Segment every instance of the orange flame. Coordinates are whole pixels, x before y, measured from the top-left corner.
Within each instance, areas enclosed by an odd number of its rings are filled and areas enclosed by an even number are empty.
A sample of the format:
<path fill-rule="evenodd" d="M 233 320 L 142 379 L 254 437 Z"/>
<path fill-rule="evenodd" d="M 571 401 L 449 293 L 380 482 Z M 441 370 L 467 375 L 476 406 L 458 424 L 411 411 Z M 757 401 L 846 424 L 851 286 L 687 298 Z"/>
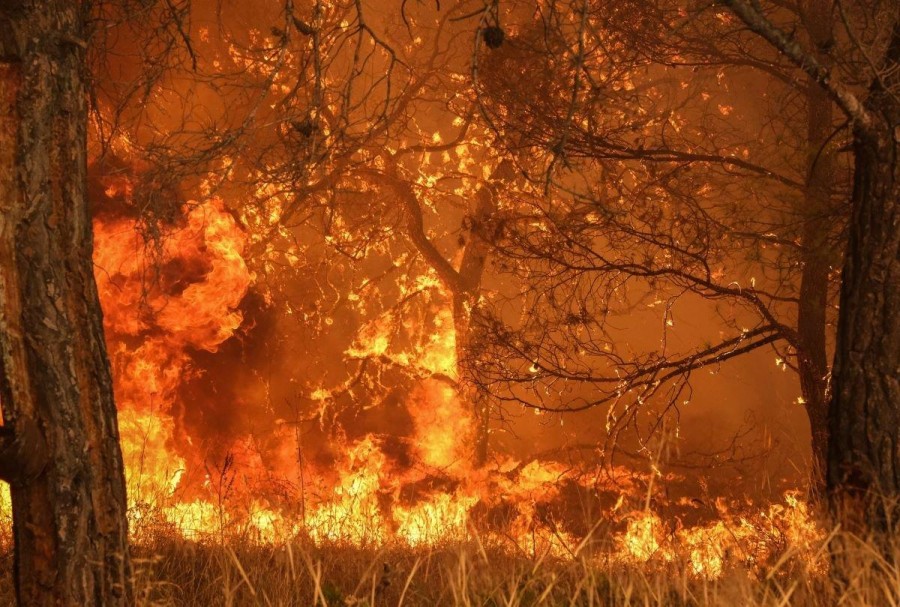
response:
<path fill-rule="evenodd" d="M 371 434 L 353 442 L 342 441 L 338 460 L 326 470 L 301 460 L 306 481 L 287 501 L 271 499 L 253 475 L 264 480 L 267 465 L 251 439 L 231 446 L 233 456 L 222 469 L 200 471 L 199 491 L 184 492 L 193 440 L 180 432 L 175 406 L 181 384 L 192 375 L 190 351 L 215 351 L 240 328 L 243 319 L 238 307 L 255 280 L 242 256 L 248 239 L 219 199 L 185 205 L 183 221 L 164 235 L 158 249 L 149 248 L 132 220 L 97 221 L 95 226 L 97 281 L 104 309 L 130 494 L 132 527 L 136 535 L 147 529 L 162 529 L 194 541 L 236 534 L 247 540 L 270 543 L 304 533 L 315 541 L 377 546 L 394 541 L 416 546 L 466 539 L 474 530 L 476 510 L 512 509 L 506 521 L 476 531 L 535 556 L 572 557 L 589 544 L 552 516 L 547 506 L 561 497 L 561 489 L 567 482 L 590 492 L 594 487 L 573 469 L 557 462 L 533 461 L 523 465 L 506 457 L 483 469 L 474 469 L 467 459 L 474 426 L 470 410 L 459 394 L 454 317 L 447 304 L 433 315 L 432 324 L 403 348 L 394 343 L 390 313 L 363 326 L 346 355 L 351 358 L 385 357 L 419 378 L 406 403 L 414 431 L 408 442 L 413 464 L 401 466 L 386 454 L 381 439 Z M 777 528 L 787 545 L 809 550 L 821 535 L 803 501 L 790 494 L 785 502 L 753 515 L 735 516 L 720 504 L 717 522 L 686 527 L 665 522 L 659 513 L 647 510 L 623 515 L 617 506 L 606 512 L 610 529 L 618 528 L 614 558 L 627 563 L 687 563 L 693 574 L 715 578 L 735 559 L 751 565 L 772 557 L 772 550 L 761 546 L 759 538 Z M 283 444 L 280 467 L 289 467 L 297 446 L 286 426 L 277 439 Z M 436 290 L 437 301 L 449 299 L 434 278 L 426 275 L 419 286 Z M 325 402 L 332 394 L 322 387 L 312 394 Z M 624 482 L 622 491 L 638 491 Z"/>

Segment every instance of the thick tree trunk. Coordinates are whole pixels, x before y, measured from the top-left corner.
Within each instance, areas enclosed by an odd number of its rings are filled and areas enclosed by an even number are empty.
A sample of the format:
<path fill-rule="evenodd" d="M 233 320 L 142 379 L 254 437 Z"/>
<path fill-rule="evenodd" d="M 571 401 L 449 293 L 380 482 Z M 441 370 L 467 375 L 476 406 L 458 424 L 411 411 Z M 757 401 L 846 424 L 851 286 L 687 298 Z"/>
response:
<path fill-rule="evenodd" d="M 12 488 L 18 598 L 21 605 L 119 605 L 131 602 L 124 478 L 110 374 L 103 337 L 100 306 L 93 276 L 91 223 L 86 197 L 86 95 L 84 83 L 84 3 L 71 0 L 19 0 L 0 3 L 0 340 L 3 422 L 32 447 L 6 450 L 6 457 L 21 457 L 20 453 L 46 449 L 37 473 L 18 480 Z M 32 427 L 40 436 L 28 438 Z"/>
<path fill-rule="evenodd" d="M 896 23 L 883 72 L 894 92 L 885 92 L 881 82 L 875 84 L 866 103 L 874 124 L 858 127 L 854 147 L 856 162 L 849 241 L 844 265 L 837 340 L 829 418 L 830 441 L 827 482 L 833 513 L 849 529 L 858 533 L 878 535 L 888 530 L 881 498 L 900 499 L 900 162 L 900 106 L 895 97 L 898 86 L 897 66 L 900 61 L 900 23 Z"/>
<path fill-rule="evenodd" d="M 478 365 L 473 359 L 473 346 L 477 347 L 476 334 L 471 321 L 472 308 L 475 303 L 475 297 L 468 293 L 454 293 L 453 306 L 457 359 L 460 363 L 459 391 L 464 403 L 468 403 L 472 413 L 474 437 L 472 460 L 476 466 L 481 467 L 487 462 L 489 451 L 489 444 L 491 413 L 489 397 L 479 385 L 474 369 Z"/>

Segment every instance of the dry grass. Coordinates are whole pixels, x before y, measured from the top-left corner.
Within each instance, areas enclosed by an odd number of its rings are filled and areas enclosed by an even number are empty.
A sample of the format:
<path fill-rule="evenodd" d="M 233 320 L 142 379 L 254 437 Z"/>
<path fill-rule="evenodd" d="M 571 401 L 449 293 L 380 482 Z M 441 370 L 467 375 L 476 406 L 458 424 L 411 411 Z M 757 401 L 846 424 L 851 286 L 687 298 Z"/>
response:
<path fill-rule="evenodd" d="M 276 545 L 259 544 L 236 537 L 222 541 L 189 542 L 166 532 L 147 534 L 134 548 L 135 586 L 139 606 L 263 605 L 324 607 L 345 606 L 459 606 L 510 607 L 540 605 L 552 606 L 799 607 L 900 607 L 900 535 L 894 538 L 886 560 L 872 544 L 845 534 L 833 533 L 816 547 L 820 560 L 786 546 L 768 562 L 752 568 L 733 562 L 717 579 L 707 580 L 690 574 L 689 558 L 626 565 L 611 559 L 600 542 L 579 552 L 577 558 L 530 557 L 478 540 L 419 549 L 397 544 L 373 549 L 334 544 L 318 546 L 304 538 Z M 8 518 L 0 517 L 0 600 L 13 604 L 12 559 Z M 827 576 L 828 552 L 839 547 L 853 574 L 841 584 Z"/>
<path fill-rule="evenodd" d="M 842 541 L 854 573 L 845 584 L 835 584 L 823 573 L 810 570 L 809 563 L 787 553 L 761 573 L 735 567 L 714 580 L 697 579 L 678 566 L 626 566 L 607 563 L 596 555 L 564 560 L 547 558 L 529 559 L 476 542 L 424 549 L 395 546 L 377 550 L 334 545 L 317 547 L 302 540 L 275 547 L 240 544 L 214 545 L 165 540 L 137 549 L 135 581 L 140 605 L 179 605 L 416 606 L 432 605 L 509 607 L 534 605 L 597 606 L 823 606 L 900 606 L 900 568 L 884 561 L 869 545 L 851 538 L 834 536 L 832 541 Z M 900 540 L 894 550 L 900 563 Z"/>
<path fill-rule="evenodd" d="M 528 559 L 473 543 L 422 550 L 399 546 L 379 549 L 332 546 L 317 547 L 302 541 L 276 546 L 198 544 L 174 539 L 135 548 L 135 584 L 139 606 L 265 605 L 292 606 L 458 606 L 511 607 L 536 605 L 557 606 L 785 607 L 789 606 L 900 607 L 900 568 L 886 564 L 868 544 L 850 540 L 847 555 L 854 562 L 852 578 L 845 584 L 837 584 L 788 555 L 762 574 L 735 567 L 713 581 L 692 577 L 679 567 L 615 566 L 587 556 L 576 560 Z M 12 605 L 12 556 L 8 551 L 2 556 L 3 574 L 0 578 L 0 599 Z M 900 562 L 900 540 L 897 546 L 895 563 Z"/>

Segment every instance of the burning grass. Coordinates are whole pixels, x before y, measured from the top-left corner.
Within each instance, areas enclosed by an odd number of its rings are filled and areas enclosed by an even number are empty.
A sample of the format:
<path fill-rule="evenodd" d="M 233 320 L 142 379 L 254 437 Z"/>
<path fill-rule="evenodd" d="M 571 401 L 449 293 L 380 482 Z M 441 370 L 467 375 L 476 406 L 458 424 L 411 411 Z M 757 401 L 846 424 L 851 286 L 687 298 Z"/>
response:
<path fill-rule="evenodd" d="M 135 588 L 139 605 L 301 605 L 305 606 L 448 605 L 522 606 L 526 605 L 719 606 L 897 606 L 900 602 L 900 539 L 894 538 L 890 563 L 870 543 L 840 532 L 826 533 L 802 501 L 789 494 L 785 502 L 743 516 L 723 512 L 717 521 L 685 527 L 648 510 L 591 522 L 591 532 L 579 540 L 545 518 L 533 516 L 524 530 L 521 516 L 503 526 L 481 530 L 469 519 L 457 538 L 417 542 L 402 534 L 361 539 L 361 534 L 330 537 L 313 527 L 294 526 L 289 536 L 262 533 L 275 514 L 249 513 L 240 522 L 221 513 L 218 527 L 189 533 L 187 526 L 170 521 L 171 511 L 142 512 L 141 524 L 132 524 Z M 13 600 L 11 524 L 7 501 L 0 522 L 0 556 L 5 564 L 0 581 L 0 597 Z M 829 578 L 829 557 L 838 546 L 852 564 L 853 576 L 844 584 Z"/>
<path fill-rule="evenodd" d="M 614 564 L 583 556 L 570 560 L 547 557 L 532 559 L 474 541 L 425 549 L 396 546 L 375 550 L 333 545 L 317 547 L 297 541 L 277 547 L 221 546 L 169 543 L 139 562 L 138 585 L 144 604 L 224 605 L 481 605 L 498 606 L 535 605 L 747 606 L 896 605 L 900 595 L 897 569 L 885 569 L 863 544 L 854 554 L 858 575 L 841 591 L 820 573 L 811 572 L 804 561 L 788 555 L 765 572 L 754 573 L 737 566 L 715 581 L 690 575 L 685 568 Z"/>

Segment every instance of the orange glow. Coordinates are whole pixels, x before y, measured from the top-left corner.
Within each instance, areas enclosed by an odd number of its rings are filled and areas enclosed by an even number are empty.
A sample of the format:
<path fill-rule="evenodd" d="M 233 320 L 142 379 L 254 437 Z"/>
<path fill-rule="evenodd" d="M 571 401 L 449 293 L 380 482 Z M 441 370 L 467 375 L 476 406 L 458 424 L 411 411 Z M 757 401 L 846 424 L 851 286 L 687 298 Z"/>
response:
<path fill-rule="evenodd" d="M 181 401 L 183 385 L 199 373 L 191 361 L 196 352 L 216 353 L 246 322 L 239 306 L 256 281 L 243 256 L 252 239 L 241 229 L 221 199 L 212 199 L 187 204 L 156 250 L 147 243 L 133 220 L 97 221 L 95 263 L 115 384 L 130 500 L 131 524 L 136 540 L 161 530 L 194 541 L 219 541 L 236 536 L 251 542 L 274 543 L 302 534 L 316 542 L 374 546 L 397 542 L 416 547 L 481 537 L 535 557 L 569 558 L 590 553 L 591 540 L 569 529 L 565 513 L 554 506 L 563 501 L 565 486 L 589 495 L 600 489 L 619 492 L 617 504 L 599 513 L 601 523 L 614 538 L 611 558 L 618 562 L 648 565 L 688 564 L 690 573 L 708 578 L 721 575 L 732 561 L 754 566 L 776 556 L 764 539 L 768 533 L 793 549 L 811 552 L 821 535 L 803 501 L 790 494 L 783 503 L 758 512 L 746 507 L 738 515 L 719 503 L 716 520 L 687 526 L 665 520 L 662 513 L 647 509 L 627 512 L 622 503 L 644 504 L 641 486 L 616 470 L 611 486 L 586 479 L 606 478 L 605 472 L 553 461 L 519 461 L 503 456 L 478 469 L 470 462 L 476 424 L 458 384 L 457 339 L 450 295 L 430 273 L 414 279 L 415 290 L 430 293 L 432 312 L 416 327 L 387 311 L 362 324 L 344 353 L 348 360 L 382 359 L 414 380 L 403 404 L 412 428 L 403 444 L 409 461 L 397 458 L 379 435 L 371 433 L 351 439 L 339 431 L 331 434 L 332 463 L 306 460 L 299 433 L 284 419 L 268 439 L 277 445 L 264 456 L 253 435 L 234 441 L 217 450 L 228 454 L 224 462 L 211 462 L 199 442 L 184 430 L 183 411 L 196 404 Z M 319 405 L 319 424 L 340 390 L 319 385 L 309 390 L 310 398 Z M 279 491 L 273 479 L 297 479 L 301 478 Z"/>

